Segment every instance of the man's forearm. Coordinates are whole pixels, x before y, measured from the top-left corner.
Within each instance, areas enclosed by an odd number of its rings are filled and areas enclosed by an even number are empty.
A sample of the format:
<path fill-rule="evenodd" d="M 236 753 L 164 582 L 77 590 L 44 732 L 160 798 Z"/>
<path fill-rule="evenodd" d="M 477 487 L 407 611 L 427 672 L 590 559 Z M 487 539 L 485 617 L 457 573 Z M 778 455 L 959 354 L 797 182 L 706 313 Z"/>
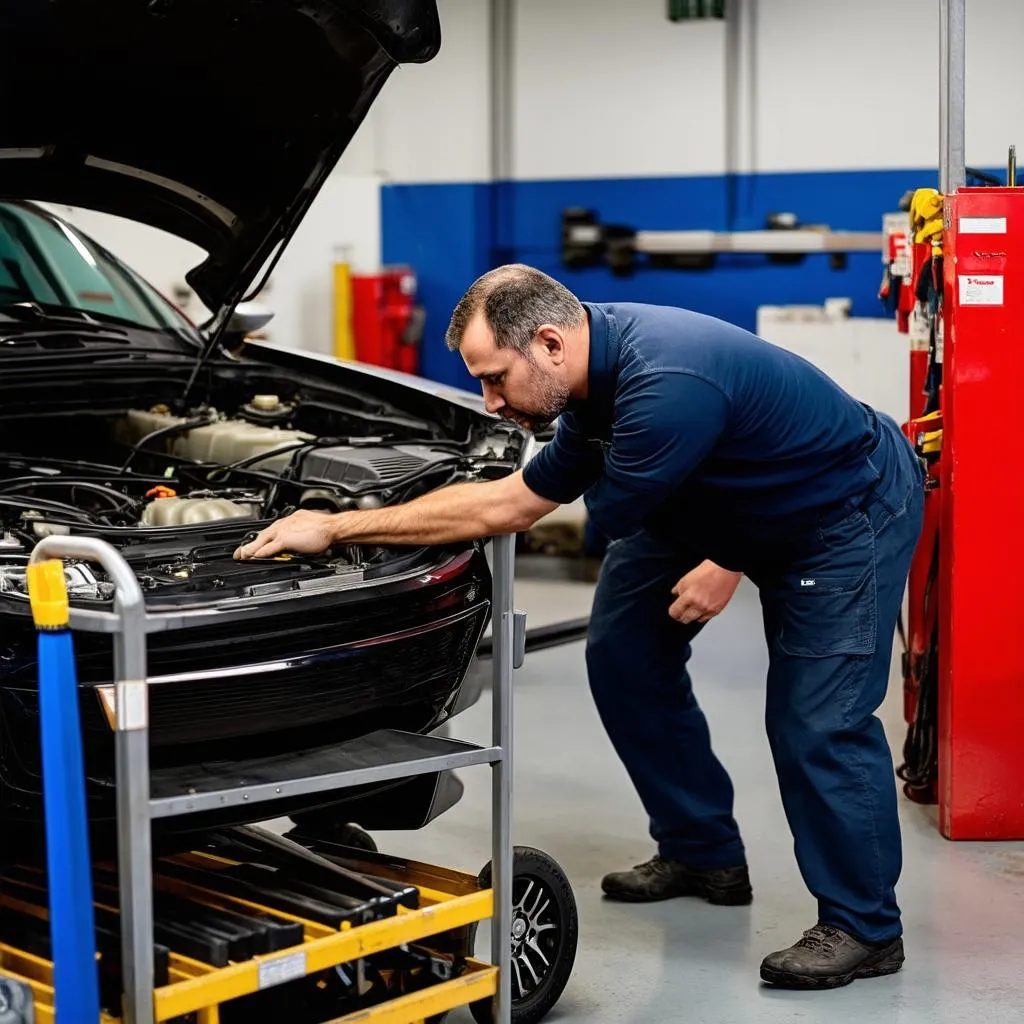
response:
<path fill-rule="evenodd" d="M 489 536 L 526 530 L 539 518 L 558 505 L 534 493 L 524 482 L 522 472 L 518 471 L 501 480 L 454 485 L 423 496 L 403 505 L 371 510 L 357 510 L 332 514 L 301 509 L 269 525 L 254 538 L 236 550 L 235 559 L 273 558 L 280 553 L 317 554 L 337 544 L 350 543 L 370 543 L 404 545 L 430 545 L 485 538 Z"/>
<path fill-rule="evenodd" d="M 526 529 L 531 525 L 514 505 L 506 500 L 502 480 L 480 483 L 465 483 L 439 489 L 403 505 L 385 508 L 338 513 L 333 522 L 336 543 L 437 544 L 474 539 Z"/>

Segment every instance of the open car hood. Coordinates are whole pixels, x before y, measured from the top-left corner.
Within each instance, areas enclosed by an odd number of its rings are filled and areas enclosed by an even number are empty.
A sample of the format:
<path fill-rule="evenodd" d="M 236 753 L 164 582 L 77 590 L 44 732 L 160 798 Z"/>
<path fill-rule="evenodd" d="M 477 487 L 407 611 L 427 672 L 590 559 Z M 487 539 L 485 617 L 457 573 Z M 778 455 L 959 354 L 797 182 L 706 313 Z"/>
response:
<path fill-rule="evenodd" d="M 220 324 L 293 231 L 350 141 L 391 71 L 401 63 L 425 63 L 439 51 L 440 29 L 435 0 L 0 0 L 0 94 L 6 97 L 0 125 L 0 197 L 37 199 L 91 208 L 152 225 L 200 245 L 209 256 L 187 275 L 187 281 Z"/>

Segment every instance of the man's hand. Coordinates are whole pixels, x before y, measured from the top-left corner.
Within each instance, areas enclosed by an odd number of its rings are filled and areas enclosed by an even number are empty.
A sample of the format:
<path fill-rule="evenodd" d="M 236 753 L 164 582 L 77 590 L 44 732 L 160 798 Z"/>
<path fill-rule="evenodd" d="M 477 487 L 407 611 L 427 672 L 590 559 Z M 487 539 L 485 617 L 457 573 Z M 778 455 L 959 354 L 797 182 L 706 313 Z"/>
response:
<path fill-rule="evenodd" d="M 709 561 L 705 561 L 681 578 L 671 592 L 678 598 L 669 607 L 669 616 L 683 624 L 695 622 L 705 623 L 722 611 L 732 597 L 742 578 L 742 574 L 728 571 Z"/>
<path fill-rule="evenodd" d="M 233 555 L 235 559 L 269 558 L 285 551 L 300 554 L 319 554 L 335 542 L 335 525 L 338 515 L 306 510 L 299 510 L 267 527 L 251 542 L 238 548 Z"/>

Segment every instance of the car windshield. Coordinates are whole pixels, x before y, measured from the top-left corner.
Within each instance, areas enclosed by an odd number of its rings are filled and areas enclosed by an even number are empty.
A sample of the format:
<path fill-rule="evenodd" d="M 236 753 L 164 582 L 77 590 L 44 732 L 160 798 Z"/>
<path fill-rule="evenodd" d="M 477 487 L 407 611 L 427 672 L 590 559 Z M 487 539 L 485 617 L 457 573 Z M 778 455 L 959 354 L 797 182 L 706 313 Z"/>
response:
<path fill-rule="evenodd" d="M 8 304 L 34 302 L 46 307 L 66 307 L 152 329 L 186 329 L 191 333 L 195 329 L 173 306 L 133 271 L 89 238 L 57 218 L 53 218 L 36 208 L 18 203 L 0 203 L 0 308 Z"/>

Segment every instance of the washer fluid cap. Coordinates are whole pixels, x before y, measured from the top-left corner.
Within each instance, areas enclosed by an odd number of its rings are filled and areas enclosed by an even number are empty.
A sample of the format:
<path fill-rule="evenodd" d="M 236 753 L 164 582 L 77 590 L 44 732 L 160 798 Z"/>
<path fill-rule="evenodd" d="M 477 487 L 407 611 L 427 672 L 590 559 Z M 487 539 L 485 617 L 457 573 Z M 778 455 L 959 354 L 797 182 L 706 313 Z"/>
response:
<path fill-rule="evenodd" d="M 254 409 L 267 412 L 277 410 L 280 406 L 280 400 L 278 395 L 255 395 L 252 400 L 251 404 Z"/>

